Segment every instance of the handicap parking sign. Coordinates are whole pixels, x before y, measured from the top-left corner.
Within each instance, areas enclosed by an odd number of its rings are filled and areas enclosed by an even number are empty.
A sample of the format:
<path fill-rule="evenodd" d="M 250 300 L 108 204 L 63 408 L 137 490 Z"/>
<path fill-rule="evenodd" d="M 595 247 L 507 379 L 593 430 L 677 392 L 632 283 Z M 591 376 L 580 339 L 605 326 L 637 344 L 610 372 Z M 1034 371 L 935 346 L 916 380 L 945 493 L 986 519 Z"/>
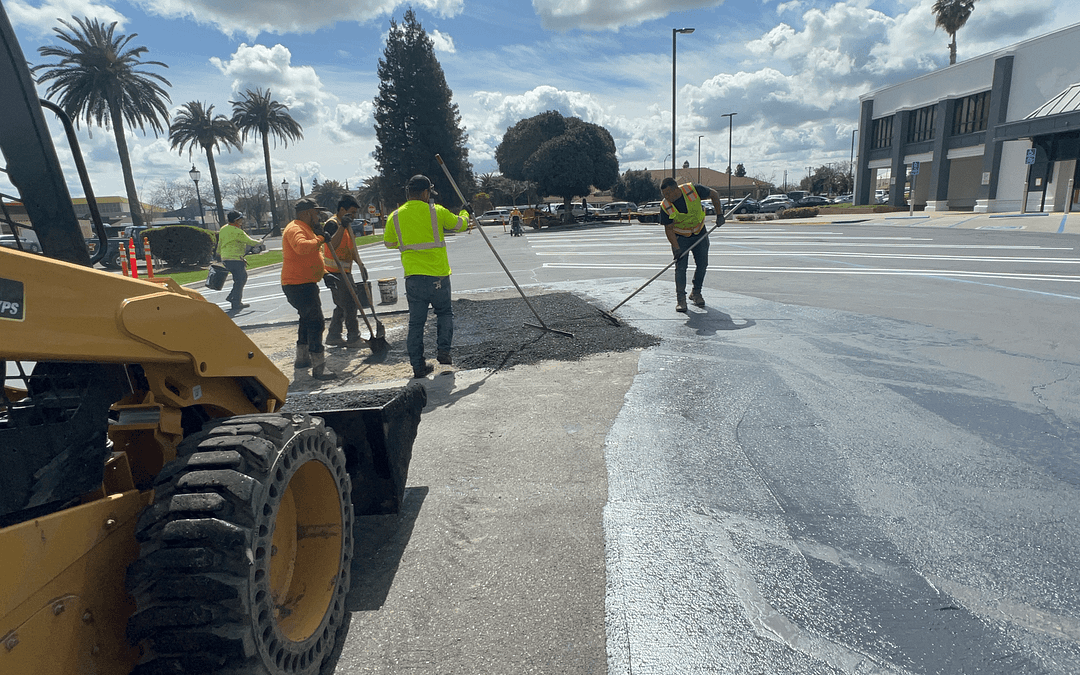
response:
<path fill-rule="evenodd" d="M 1026 151 L 1026 159 L 1025 163 L 1028 165 L 1034 165 L 1036 158 L 1036 148 L 1031 148 Z"/>

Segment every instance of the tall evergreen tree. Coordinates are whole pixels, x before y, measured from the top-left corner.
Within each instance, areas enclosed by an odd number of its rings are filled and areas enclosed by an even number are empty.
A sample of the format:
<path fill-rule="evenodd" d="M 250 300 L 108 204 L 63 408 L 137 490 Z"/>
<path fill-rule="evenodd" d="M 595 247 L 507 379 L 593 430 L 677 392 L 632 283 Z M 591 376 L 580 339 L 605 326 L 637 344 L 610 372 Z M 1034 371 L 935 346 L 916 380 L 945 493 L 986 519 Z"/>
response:
<path fill-rule="evenodd" d="M 379 92 L 375 100 L 375 129 L 378 142 L 374 153 L 381 175 L 380 187 L 384 190 L 383 197 L 388 207 L 404 202 L 404 186 L 412 175 L 423 174 L 433 181 L 441 202 L 454 208 L 458 199 L 434 157 L 440 155 L 464 195 L 472 194 L 475 182 L 465 143 L 468 137 L 462 124 L 458 106 L 452 102 L 452 92 L 447 84 L 443 70 L 434 53 L 434 44 L 417 20 L 413 10 L 408 9 L 400 26 L 392 19 L 383 58 L 378 62 Z"/>

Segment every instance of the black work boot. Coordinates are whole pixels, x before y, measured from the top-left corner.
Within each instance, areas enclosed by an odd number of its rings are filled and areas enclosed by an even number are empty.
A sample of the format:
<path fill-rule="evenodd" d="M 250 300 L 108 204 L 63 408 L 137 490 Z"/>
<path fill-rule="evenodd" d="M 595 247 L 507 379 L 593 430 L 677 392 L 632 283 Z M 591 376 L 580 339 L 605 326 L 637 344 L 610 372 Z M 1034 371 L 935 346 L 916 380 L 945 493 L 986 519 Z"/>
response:
<path fill-rule="evenodd" d="M 676 311 L 684 313 L 688 311 L 685 294 L 677 294 Z"/>
<path fill-rule="evenodd" d="M 336 374 L 326 369 L 325 352 L 310 353 L 312 365 L 311 370 L 312 377 L 319 380 L 331 380 L 339 378 Z"/>
<path fill-rule="evenodd" d="M 434 371 L 434 367 L 425 361 L 419 366 L 413 367 L 413 376 L 417 379 L 421 379 L 432 373 Z"/>
<path fill-rule="evenodd" d="M 452 359 L 451 355 L 449 351 L 440 351 L 437 355 L 437 359 L 438 363 L 445 365 L 452 365 Z"/>
<path fill-rule="evenodd" d="M 311 367 L 311 361 L 308 344 L 300 345 L 298 343 L 296 351 L 296 357 L 294 363 L 294 368 L 307 368 Z"/>
<path fill-rule="evenodd" d="M 693 290 L 689 296 L 689 300 L 697 307 L 705 307 L 705 302 L 699 290 Z"/>

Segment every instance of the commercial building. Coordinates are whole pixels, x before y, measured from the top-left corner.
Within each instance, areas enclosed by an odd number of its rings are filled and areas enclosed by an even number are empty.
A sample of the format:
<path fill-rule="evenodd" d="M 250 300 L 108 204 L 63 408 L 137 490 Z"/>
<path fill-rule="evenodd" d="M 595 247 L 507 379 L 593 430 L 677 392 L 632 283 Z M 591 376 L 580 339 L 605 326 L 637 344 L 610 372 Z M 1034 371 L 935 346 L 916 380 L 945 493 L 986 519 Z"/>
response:
<path fill-rule="evenodd" d="M 861 96 L 855 204 L 871 204 L 881 176 L 888 176 L 890 205 L 905 206 L 913 184 L 914 205 L 930 211 L 969 210 L 976 212 L 1019 212 L 1026 199 L 1026 211 L 1062 211 L 1080 196 L 1080 26 L 1075 25 Z"/>

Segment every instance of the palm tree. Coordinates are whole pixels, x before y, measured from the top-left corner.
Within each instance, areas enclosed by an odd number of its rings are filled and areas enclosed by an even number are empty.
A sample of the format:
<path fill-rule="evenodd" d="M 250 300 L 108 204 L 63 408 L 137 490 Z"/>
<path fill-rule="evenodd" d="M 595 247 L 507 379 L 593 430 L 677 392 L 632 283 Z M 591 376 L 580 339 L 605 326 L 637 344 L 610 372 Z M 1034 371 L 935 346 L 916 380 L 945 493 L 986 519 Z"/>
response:
<path fill-rule="evenodd" d="M 133 128 L 137 125 L 144 133 L 149 125 L 156 137 L 169 117 L 166 102 L 172 100 L 159 83 L 170 86 L 169 81 L 159 74 L 139 69 L 146 66 L 169 67 L 162 62 L 139 60 L 149 50 L 144 46 L 128 47 L 128 43 L 138 35 L 115 34 L 116 21 L 106 25 L 96 19 L 72 17 L 77 26 L 60 19 L 65 29 L 53 28 L 59 38 L 69 46 L 44 46 L 37 49 L 43 57 L 58 57 L 60 62 L 37 65 L 31 72 L 46 69 L 37 80 L 41 84 L 53 80 L 45 92 L 50 99 L 59 93 L 58 105 L 79 125 L 81 117 L 88 125 L 92 123 L 113 129 L 133 224 L 140 227 L 143 223 L 141 207 L 136 190 L 124 128 L 125 123 Z"/>
<path fill-rule="evenodd" d="M 247 139 L 249 133 L 260 135 L 262 140 L 266 178 L 273 224 L 273 236 L 279 236 L 282 219 L 278 217 L 274 195 L 274 188 L 271 170 L 269 138 L 273 136 L 276 144 L 280 139 L 286 148 L 289 140 L 303 139 L 302 126 L 289 115 L 287 106 L 272 99 L 270 90 L 263 91 L 259 87 L 254 91 L 249 89 L 245 91 L 241 101 L 231 101 L 233 108 L 233 121 L 240 131 L 243 139 Z"/>
<path fill-rule="evenodd" d="M 973 11 L 976 0 L 935 0 L 932 10 L 935 15 L 935 27 L 942 27 L 952 39 L 949 45 L 950 51 L 950 65 L 956 64 L 957 49 L 955 36 L 959 29 L 964 26 Z"/>
<path fill-rule="evenodd" d="M 235 124 L 227 116 L 213 114 L 214 105 L 205 106 L 200 101 L 192 101 L 184 104 L 174 116 L 168 131 L 172 148 L 182 152 L 187 149 L 190 155 L 196 146 L 201 147 L 205 152 L 213 186 L 219 224 L 226 224 L 213 149 L 220 145 L 231 151 L 231 147 L 241 148 L 241 141 L 239 132 Z"/>

